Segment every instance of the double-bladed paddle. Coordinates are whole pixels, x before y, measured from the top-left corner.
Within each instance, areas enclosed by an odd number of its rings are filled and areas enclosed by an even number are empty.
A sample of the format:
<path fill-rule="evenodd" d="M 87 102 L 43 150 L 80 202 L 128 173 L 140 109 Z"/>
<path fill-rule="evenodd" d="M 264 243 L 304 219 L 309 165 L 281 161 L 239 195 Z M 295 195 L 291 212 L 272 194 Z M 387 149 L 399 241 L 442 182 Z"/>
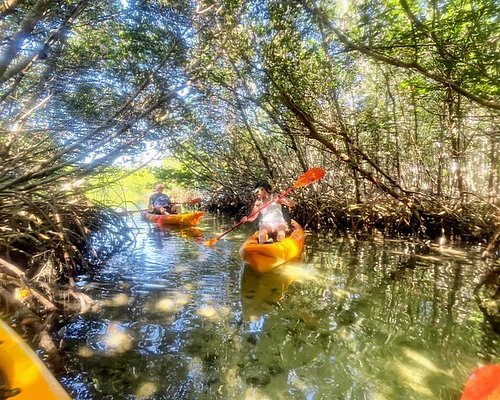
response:
<path fill-rule="evenodd" d="M 314 167 L 307 171 L 297 179 L 291 187 L 282 192 L 272 200 L 264 204 L 247 217 L 249 219 L 255 216 L 262 210 L 271 204 L 272 202 L 284 197 L 293 190 L 302 187 L 306 186 L 312 183 L 321 179 L 325 174 L 325 170 L 320 167 Z M 205 245 L 211 247 L 215 246 L 218 240 L 244 223 L 242 220 L 232 227 L 216 237 L 209 239 L 205 241 Z"/>

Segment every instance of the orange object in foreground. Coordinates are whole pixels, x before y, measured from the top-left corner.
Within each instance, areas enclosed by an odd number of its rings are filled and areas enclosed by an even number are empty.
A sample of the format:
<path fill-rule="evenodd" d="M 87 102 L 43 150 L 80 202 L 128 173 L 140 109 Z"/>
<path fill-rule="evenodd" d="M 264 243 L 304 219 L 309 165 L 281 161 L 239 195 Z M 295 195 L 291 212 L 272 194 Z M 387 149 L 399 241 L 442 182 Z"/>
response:
<path fill-rule="evenodd" d="M 204 211 L 196 211 L 194 212 L 178 214 L 160 214 L 160 215 L 149 213 L 144 213 L 145 218 L 160 225 L 194 226 L 198 224 L 201 219 L 204 215 Z"/>
<path fill-rule="evenodd" d="M 65 400 L 71 398 L 36 354 L 20 336 L 0 319 L 0 372 L 4 378 L 6 386 L 2 389 L 10 391 L 8 393 L 13 395 L 12 399 L 17 400 Z M 14 395 L 17 391 L 20 393 Z"/>
<path fill-rule="evenodd" d="M 296 221 L 292 220 L 291 224 L 293 229 L 291 235 L 287 237 L 280 242 L 275 242 L 267 244 L 259 244 L 258 239 L 258 232 L 255 233 L 245 241 L 239 250 L 240 255 L 254 271 L 262 273 L 267 272 L 278 266 L 283 264 L 299 256 L 303 250 L 305 237 L 303 229 Z"/>
<path fill-rule="evenodd" d="M 467 381 L 462 395 L 461 400 L 500 400 L 500 364 L 495 364 L 493 365 L 487 365 L 479 367 L 472 372 Z"/>

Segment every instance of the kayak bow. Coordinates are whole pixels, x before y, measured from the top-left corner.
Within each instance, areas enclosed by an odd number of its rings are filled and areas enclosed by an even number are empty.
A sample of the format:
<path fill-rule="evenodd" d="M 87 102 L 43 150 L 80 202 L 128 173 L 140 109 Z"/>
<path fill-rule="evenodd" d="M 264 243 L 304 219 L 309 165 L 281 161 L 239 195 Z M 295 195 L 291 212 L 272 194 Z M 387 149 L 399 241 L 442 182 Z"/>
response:
<path fill-rule="evenodd" d="M 283 264 L 299 256 L 302 251 L 304 246 L 305 234 L 302 228 L 296 221 L 292 220 L 291 225 L 293 229 L 291 235 L 279 242 L 275 242 L 267 244 L 258 244 L 258 232 L 255 233 L 245 241 L 239 250 L 240 255 L 254 271 L 262 273 L 267 272 L 278 266 Z"/>
<path fill-rule="evenodd" d="M 3 389 L 5 395 L 11 397 L 16 400 L 30 400 L 34 399 L 53 400 L 70 400 L 70 397 L 60 384 L 35 353 L 21 337 L 4 322 L 0 319 L 0 372 L 5 380 Z"/>

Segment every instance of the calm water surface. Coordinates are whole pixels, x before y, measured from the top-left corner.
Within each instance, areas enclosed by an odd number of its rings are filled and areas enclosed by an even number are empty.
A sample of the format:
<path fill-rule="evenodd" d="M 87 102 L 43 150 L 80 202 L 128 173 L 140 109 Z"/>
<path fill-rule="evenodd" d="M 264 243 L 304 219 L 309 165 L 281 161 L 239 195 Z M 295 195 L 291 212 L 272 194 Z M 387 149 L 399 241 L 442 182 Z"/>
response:
<path fill-rule="evenodd" d="M 315 234 L 308 234 L 303 260 L 280 267 L 270 274 L 257 275 L 245 267 L 236 250 L 250 233 L 250 226 L 242 227 L 219 241 L 215 248 L 204 247 L 202 237 L 211 237 L 231 226 L 231 222 L 208 216 L 197 229 L 163 229 L 136 219 L 137 242 L 135 246 L 116 256 L 94 276 L 83 277 L 79 283 L 83 291 L 97 303 L 84 314 L 76 317 L 59 332 L 63 350 L 69 357 L 68 371 L 61 380 L 74 399 L 410 399 L 458 399 L 467 375 L 480 363 L 500 361 L 500 336 L 492 332 L 478 307 L 473 291 L 486 267 L 474 251 L 444 248 L 441 255 L 427 253 L 415 243 L 369 239 L 365 241 Z"/>

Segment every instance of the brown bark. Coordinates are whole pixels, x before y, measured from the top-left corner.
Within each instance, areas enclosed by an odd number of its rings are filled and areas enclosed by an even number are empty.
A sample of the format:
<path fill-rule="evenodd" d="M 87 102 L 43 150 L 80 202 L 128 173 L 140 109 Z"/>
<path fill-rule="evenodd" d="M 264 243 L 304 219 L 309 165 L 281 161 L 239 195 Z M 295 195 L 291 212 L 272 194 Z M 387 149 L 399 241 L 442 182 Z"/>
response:
<path fill-rule="evenodd" d="M 332 142 L 322 135 L 316 128 L 312 118 L 308 116 L 306 112 L 296 105 L 289 97 L 286 93 L 282 92 L 282 97 L 284 103 L 304 125 L 308 131 L 308 137 L 317 141 L 322 144 L 339 158 L 343 162 L 347 164 L 362 176 L 386 193 L 412 208 L 412 202 L 407 196 L 400 193 L 377 178 L 370 172 L 361 167 L 359 163 L 354 160 L 347 154 L 343 152 Z M 404 190 L 395 183 L 393 179 L 381 171 L 376 164 L 356 147 L 356 152 L 361 154 L 365 160 L 386 178 L 398 189 L 404 194 Z M 350 139 L 346 138 L 347 142 L 352 146 L 355 146 Z M 343 137 L 347 136 L 343 132 Z"/>
<path fill-rule="evenodd" d="M 274 173 L 273 169 L 269 163 L 269 160 L 261 146 L 249 123 L 244 110 L 238 97 L 236 96 L 237 107 L 243 120 L 243 122 L 248 132 L 254 146 L 258 154 L 260 159 L 265 167 L 268 174 L 272 180 L 274 177 Z"/>
<path fill-rule="evenodd" d="M 0 16 L 4 16 L 10 13 L 14 12 L 15 9 L 20 0 L 1 0 L 0 3 Z"/>
<path fill-rule="evenodd" d="M 44 14 L 49 7 L 51 0 L 38 0 L 35 4 L 30 12 L 22 22 L 21 22 L 19 31 L 11 37 L 7 46 L 0 56 L 0 81 L 4 82 L 4 75 L 7 69 L 19 52 L 25 40 L 32 32 L 37 22 L 41 20 Z"/>
<path fill-rule="evenodd" d="M 36 330 L 39 345 L 46 351 L 50 358 L 50 363 L 57 371 L 63 367 L 63 361 L 52 339 L 50 334 L 46 328 L 47 324 L 42 322 L 40 318 L 35 314 L 21 301 L 16 298 L 8 291 L 0 286 L 0 295 L 10 308 L 15 309 L 20 318 L 20 325 L 31 325 Z"/>

